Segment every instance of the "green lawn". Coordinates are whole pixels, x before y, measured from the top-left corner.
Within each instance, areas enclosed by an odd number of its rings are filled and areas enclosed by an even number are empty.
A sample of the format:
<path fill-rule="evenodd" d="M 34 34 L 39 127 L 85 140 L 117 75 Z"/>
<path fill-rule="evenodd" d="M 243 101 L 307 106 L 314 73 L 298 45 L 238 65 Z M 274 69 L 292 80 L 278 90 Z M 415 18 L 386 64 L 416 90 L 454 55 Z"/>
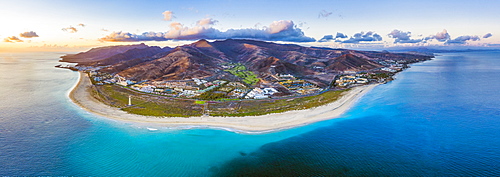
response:
<path fill-rule="evenodd" d="M 234 64 L 229 64 L 227 65 L 232 66 L 232 68 L 224 70 L 225 71 L 230 73 L 242 79 L 242 81 L 246 83 L 247 84 L 252 85 L 256 84 L 259 80 L 257 77 L 257 75 L 251 71 L 248 71 L 246 67 L 243 64 L 239 63 L 232 63 Z"/>

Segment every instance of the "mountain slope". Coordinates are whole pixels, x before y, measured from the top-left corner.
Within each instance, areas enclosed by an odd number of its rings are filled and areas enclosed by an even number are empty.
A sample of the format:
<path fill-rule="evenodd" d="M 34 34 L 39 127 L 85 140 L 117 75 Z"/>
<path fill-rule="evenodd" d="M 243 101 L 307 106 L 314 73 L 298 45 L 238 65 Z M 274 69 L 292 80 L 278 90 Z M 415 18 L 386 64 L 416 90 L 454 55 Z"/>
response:
<path fill-rule="evenodd" d="M 224 71 L 221 64 L 228 63 L 239 63 L 252 72 L 263 78 L 279 74 L 290 74 L 316 82 L 329 83 L 334 76 L 345 71 L 368 71 L 384 67 L 379 62 L 387 60 L 402 61 L 427 60 L 433 56 L 410 53 L 398 53 L 380 52 L 310 47 L 305 47 L 292 44 L 280 44 L 262 41 L 235 39 L 229 39 L 211 42 L 205 40 L 200 40 L 191 44 L 179 46 L 174 49 L 167 48 L 151 47 L 142 44 L 126 46 L 116 46 L 96 48 L 79 54 L 62 56 L 63 61 L 74 62 L 84 66 L 107 66 L 99 71 L 103 72 L 120 75 L 136 81 L 149 80 L 179 80 L 190 79 L 194 77 L 204 77 L 215 76 L 219 78 L 228 77 L 237 77 Z"/>
<path fill-rule="evenodd" d="M 162 48 L 155 46 L 151 47 L 130 49 L 125 52 L 117 54 L 107 58 L 95 62 L 89 63 L 92 65 L 97 65 L 101 66 L 108 65 L 112 65 L 120 63 L 139 58 L 150 57 L 151 57 L 161 52 L 167 52 L 171 50 L 170 48 Z"/>
<path fill-rule="evenodd" d="M 61 62 L 66 62 L 79 63 L 79 64 L 95 62 L 102 60 L 117 54 L 123 53 L 131 49 L 141 49 L 149 47 L 143 43 L 140 44 L 134 45 L 109 46 L 96 48 L 94 48 L 89 50 L 89 51 L 76 54 L 68 54 L 64 56 L 60 57 L 62 58 Z"/>
<path fill-rule="evenodd" d="M 342 71 L 361 71 L 374 69 L 378 68 L 383 67 L 383 66 L 367 59 L 356 56 L 352 54 L 346 54 L 332 59 L 327 62 L 327 67 L 325 68 L 329 70 Z"/>
<path fill-rule="evenodd" d="M 120 75 L 135 80 L 177 80 L 190 79 L 194 77 L 203 77 L 212 76 L 216 74 L 215 70 L 220 69 L 217 61 L 212 60 L 208 57 L 197 52 L 191 49 L 183 48 L 176 48 L 164 57 L 154 60 L 145 62 L 117 73 Z"/>

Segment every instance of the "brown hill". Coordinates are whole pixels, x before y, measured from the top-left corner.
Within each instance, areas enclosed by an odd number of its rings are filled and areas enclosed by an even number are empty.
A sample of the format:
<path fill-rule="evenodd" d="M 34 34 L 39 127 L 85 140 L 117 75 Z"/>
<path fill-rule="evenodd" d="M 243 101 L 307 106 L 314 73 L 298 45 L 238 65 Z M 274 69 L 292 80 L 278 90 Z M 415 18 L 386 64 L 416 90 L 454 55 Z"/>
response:
<path fill-rule="evenodd" d="M 364 71 L 378 68 L 383 67 L 383 66 L 367 59 L 356 56 L 352 54 L 346 54 L 332 59 L 327 62 L 328 63 L 326 69 L 330 70 L 339 71 Z"/>
<path fill-rule="evenodd" d="M 312 70 L 307 68 L 307 67 L 294 64 L 284 61 L 274 57 L 267 57 L 269 58 L 254 60 L 249 64 L 249 69 L 253 71 L 257 71 L 260 74 L 291 74 L 299 76 L 303 76 L 312 75 L 315 73 Z"/>
<path fill-rule="evenodd" d="M 171 48 L 162 48 L 155 46 L 151 47 L 130 49 L 125 52 L 117 54 L 112 56 L 95 62 L 89 63 L 91 65 L 103 66 L 106 65 L 112 65 L 129 61 L 129 60 L 133 60 L 138 58 L 151 57 L 161 52 L 167 52 L 171 50 Z"/>
<path fill-rule="evenodd" d="M 93 48 L 86 52 L 82 52 L 77 54 L 68 54 L 64 56 L 60 57 L 62 58 L 61 62 L 66 62 L 79 63 L 79 64 L 95 62 L 111 57 L 114 55 L 118 54 L 123 53 L 131 49 L 141 49 L 149 47 L 143 43 L 135 45 L 108 46 L 104 47 Z"/>
<path fill-rule="evenodd" d="M 191 49 L 179 47 L 173 50 L 167 55 L 161 58 L 143 63 L 124 70 L 118 73 L 119 75 L 139 81 L 142 80 L 177 80 L 190 79 L 194 77 L 204 77 L 216 75 L 216 70 L 221 69 L 218 65 L 221 61 L 213 60 L 209 57 Z"/>
<path fill-rule="evenodd" d="M 254 40 L 228 39 L 219 41 L 210 42 L 206 40 L 200 40 L 191 44 L 180 46 L 173 49 L 168 48 L 150 47 L 143 44 L 127 46 L 116 46 L 96 48 L 79 54 L 62 56 L 63 61 L 76 62 L 81 65 L 94 66 L 100 66 L 104 65 L 108 66 L 100 71 L 124 76 L 137 81 L 144 80 L 169 80 L 190 79 L 194 77 L 221 76 L 229 74 L 222 69 L 221 63 L 241 63 L 259 76 L 266 77 L 272 74 L 290 74 L 310 79 L 316 82 L 330 83 L 331 75 L 344 71 L 364 71 L 384 67 L 376 61 L 388 60 L 397 60 L 428 59 L 432 57 L 418 54 L 360 51 L 341 49 L 307 47 L 291 44 L 280 44 Z"/>

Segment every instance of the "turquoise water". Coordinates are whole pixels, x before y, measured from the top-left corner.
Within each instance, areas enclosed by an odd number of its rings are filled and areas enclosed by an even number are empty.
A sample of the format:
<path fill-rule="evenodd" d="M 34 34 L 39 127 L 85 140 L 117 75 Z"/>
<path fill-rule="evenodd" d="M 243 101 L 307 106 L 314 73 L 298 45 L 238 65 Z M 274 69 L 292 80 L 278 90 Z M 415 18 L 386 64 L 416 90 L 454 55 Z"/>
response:
<path fill-rule="evenodd" d="M 405 72 L 399 74 L 395 81 L 377 87 L 359 101 L 357 105 L 340 119 L 325 121 L 306 126 L 273 133 L 261 134 L 241 134 L 223 130 L 201 129 L 175 130 L 144 124 L 134 124 L 110 120 L 87 113 L 70 102 L 67 97 L 68 90 L 77 82 L 78 74 L 72 71 L 54 68 L 61 53 L 0 54 L 0 168 L 0 175 L 147 176 L 274 176 L 278 175 L 291 176 L 303 175 L 310 176 L 382 176 L 500 176 L 500 126 L 499 77 L 494 77 L 500 73 L 500 52 L 470 52 L 465 53 L 446 53 L 434 60 L 416 64 Z M 147 128 L 159 129 L 154 132 Z"/>

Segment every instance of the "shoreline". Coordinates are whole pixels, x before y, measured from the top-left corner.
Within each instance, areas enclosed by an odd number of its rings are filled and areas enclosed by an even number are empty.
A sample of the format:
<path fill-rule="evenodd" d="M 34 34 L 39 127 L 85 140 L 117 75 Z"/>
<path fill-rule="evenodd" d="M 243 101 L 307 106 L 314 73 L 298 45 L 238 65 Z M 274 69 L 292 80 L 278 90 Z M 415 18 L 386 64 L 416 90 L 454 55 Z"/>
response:
<path fill-rule="evenodd" d="M 97 100 L 90 95 L 88 90 L 92 85 L 88 76 L 84 72 L 79 72 L 79 80 L 69 93 L 69 97 L 71 101 L 86 111 L 106 118 L 122 121 L 130 122 L 154 124 L 162 127 L 177 128 L 181 127 L 222 129 L 242 133 L 267 133 L 306 125 L 321 121 L 338 118 L 353 106 L 356 101 L 372 89 L 379 84 L 366 85 L 355 87 L 343 94 L 342 97 L 335 101 L 322 106 L 303 110 L 296 110 L 279 113 L 275 113 L 258 116 L 232 117 L 218 117 L 210 116 L 188 117 L 164 117 L 146 116 L 133 114 L 123 111 L 118 108 L 109 106 Z"/>

